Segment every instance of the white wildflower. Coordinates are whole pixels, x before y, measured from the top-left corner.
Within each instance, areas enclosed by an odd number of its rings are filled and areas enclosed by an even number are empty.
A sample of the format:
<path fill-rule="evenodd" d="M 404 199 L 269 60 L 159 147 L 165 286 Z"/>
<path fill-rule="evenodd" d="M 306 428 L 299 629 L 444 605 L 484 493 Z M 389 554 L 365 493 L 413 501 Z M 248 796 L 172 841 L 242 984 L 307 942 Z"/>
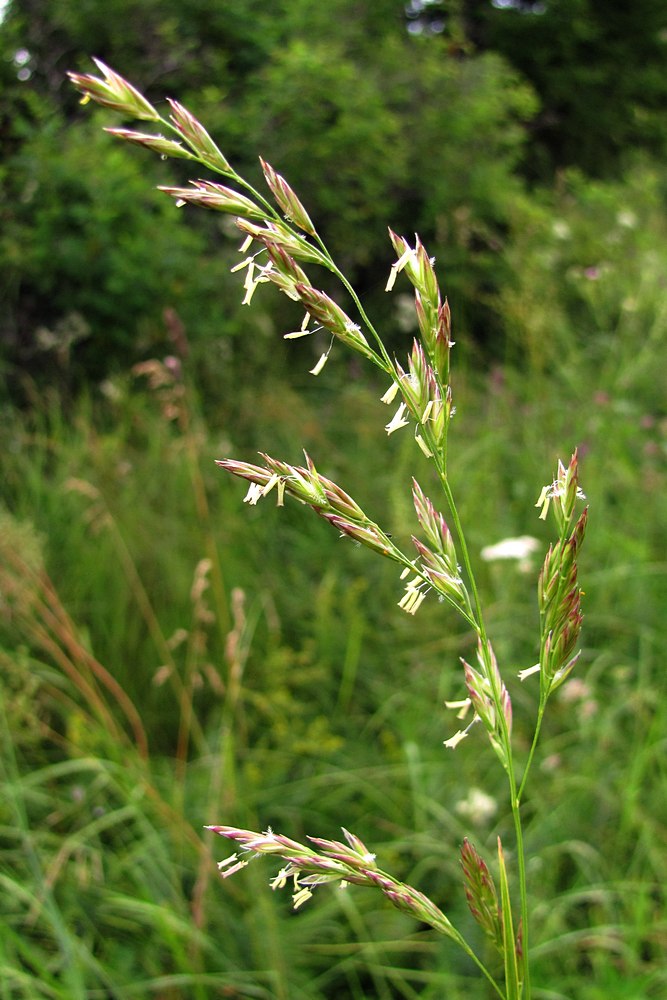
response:
<path fill-rule="evenodd" d="M 481 558 L 485 561 L 489 562 L 503 560 L 517 560 L 519 571 L 526 572 L 531 570 L 531 557 L 540 547 L 540 541 L 532 536 L 524 535 L 515 537 L 508 537 L 492 545 L 484 547 L 481 552 Z"/>
<path fill-rule="evenodd" d="M 455 812 L 464 818 L 477 825 L 482 825 L 493 817 L 496 813 L 498 809 L 498 805 L 495 799 L 488 795 L 479 788 L 474 787 L 469 790 L 467 797 L 457 803 L 455 807 Z"/>
<path fill-rule="evenodd" d="M 637 216 L 631 209 L 625 209 L 618 212 L 616 219 L 617 223 L 622 227 L 632 229 L 636 227 L 638 222 Z"/>
<path fill-rule="evenodd" d="M 513 559 L 518 561 L 525 559 L 539 549 L 541 543 L 534 537 L 525 535 L 516 537 L 508 537 L 493 545 L 488 546 L 482 549 L 481 554 L 482 559 L 486 561 L 504 560 Z"/>
<path fill-rule="evenodd" d="M 553 235 L 558 239 L 563 240 L 567 239 L 571 234 L 571 229 L 567 222 L 559 219 L 554 221 L 552 228 Z"/>

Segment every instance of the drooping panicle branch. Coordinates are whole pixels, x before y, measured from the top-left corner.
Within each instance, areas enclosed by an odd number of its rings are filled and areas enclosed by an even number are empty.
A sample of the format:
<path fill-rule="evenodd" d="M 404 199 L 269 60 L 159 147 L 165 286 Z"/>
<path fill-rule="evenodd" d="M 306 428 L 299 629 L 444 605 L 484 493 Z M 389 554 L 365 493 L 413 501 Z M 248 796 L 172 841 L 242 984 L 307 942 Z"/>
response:
<path fill-rule="evenodd" d="M 343 888 L 348 884 L 378 888 L 394 906 L 459 942 L 460 937 L 444 913 L 425 895 L 406 883 L 402 883 L 378 868 L 374 854 L 370 852 L 359 838 L 343 829 L 346 843 L 313 837 L 307 838 L 319 851 L 271 831 L 259 833 L 227 826 L 212 825 L 205 828 L 232 841 L 240 848 L 241 854 L 235 853 L 219 864 L 221 875 L 227 877 L 246 866 L 253 856 L 270 855 L 279 857 L 287 863 L 272 882 L 272 888 L 283 888 L 290 879 L 294 885 L 293 902 L 296 908 L 312 896 L 313 889 L 322 884 L 339 883 Z"/>
<path fill-rule="evenodd" d="M 408 560 L 381 528 L 367 516 L 355 501 L 335 483 L 318 473 L 310 457 L 306 454 L 306 467 L 294 466 L 263 454 L 264 467 L 234 460 L 217 460 L 216 465 L 251 483 L 244 501 L 253 505 L 266 496 L 275 488 L 280 506 L 283 502 L 283 498 L 286 494 L 309 506 L 343 534 L 391 559 L 405 565 Z"/>

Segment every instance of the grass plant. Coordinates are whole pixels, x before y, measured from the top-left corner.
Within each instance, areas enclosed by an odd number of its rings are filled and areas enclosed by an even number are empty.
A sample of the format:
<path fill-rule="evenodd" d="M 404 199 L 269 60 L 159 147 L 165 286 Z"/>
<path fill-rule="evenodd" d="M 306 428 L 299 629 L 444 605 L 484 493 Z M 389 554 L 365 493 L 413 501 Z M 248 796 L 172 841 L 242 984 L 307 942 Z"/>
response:
<path fill-rule="evenodd" d="M 386 901 L 394 882 L 371 891 L 319 892 L 293 915 L 258 861 L 234 879 L 217 880 L 211 839 L 200 829 L 220 816 L 238 832 L 272 826 L 307 848 L 306 833 L 337 841 L 341 822 L 365 842 L 378 843 L 383 869 L 400 873 L 402 905 L 435 906 L 473 946 L 505 994 L 501 964 L 467 906 L 456 845 L 473 840 L 504 897 L 496 844 L 501 836 L 514 892 L 518 868 L 504 767 L 486 753 L 479 723 L 447 760 L 450 716 L 441 705 L 463 693 L 459 656 L 475 668 L 474 629 L 428 597 L 414 616 L 401 614 L 391 565 L 343 543 L 298 505 L 240 509 L 234 484 L 219 480 L 212 459 L 260 437 L 274 453 L 293 447 L 297 430 L 309 453 L 327 455 L 325 473 L 392 528 L 391 545 L 399 548 L 415 529 L 408 474 L 436 488 L 428 460 L 404 429 L 388 437 L 385 457 L 372 430 L 384 417 L 377 380 L 330 376 L 337 393 L 319 386 L 299 396 L 288 386 L 239 388 L 216 412 L 217 431 L 209 431 L 183 358 L 120 377 L 96 399 L 34 398 L 30 412 L 4 414 L 1 540 L 2 747 L 0 997 L 9 997 L 354 997 L 486 998 L 498 994 L 449 939 Z M 667 833 L 663 681 L 667 429 L 644 361 L 633 380 L 621 360 L 603 367 L 572 339 L 551 379 L 504 370 L 459 373 L 449 479 L 463 520 L 487 628 L 512 697 L 515 758 L 523 765 L 529 755 L 536 690 L 512 675 L 532 659 L 538 620 L 531 577 L 518 562 L 475 560 L 482 549 L 531 527 L 544 552 L 549 538 L 533 507 L 545 460 L 579 439 L 588 497 L 595 511 L 583 551 L 587 641 L 574 674 L 551 698 L 522 811 L 531 938 L 532 995 L 541 1000 L 664 996 L 667 947 L 663 872 Z M 656 370 L 667 357 L 658 315 L 651 334 Z M 354 837 L 342 847 L 356 865 Z"/>
<path fill-rule="evenodd" d="M 490 641 L 468 545 L 448 471 L 450 421 L 454 413 L 450 381 L 451 319 L 448 301 L 442 298 L 432 261 L 417 237 L 415 246 L 389 230 L 396 256 L 387 285 L 388 292 L 402 270 L 414 287 L 418 332 L 406 368 L 392 358 L 357 294 L 331 256 L 299 198 L 269 163 L 261 161 L 264 177 L 278 210 L 244 178 L 237 174 L 201 124 L 177 102 L 169 100 L 171 114 L 167 120 L 128 82 L 98 61 L 101 77 L 70 75 L 85 97 L 134 117 L 161 125 L 168 136 L 112 128 L 118 137 L 168 156 L 193 160 L 223 176 L 233 187 L 200 180 L 188 188 L 164 188 L 181 205 L 190 203 L 232 214 L 246 238 L 242 250 L 259 247 L 238 266 L 245 271 L 245 302 L 249 303 L 259 284 L 272 283 L 305 309 L 305 319 L 289 339 L 324 331 L 332 340 L 310 373 L 320 374 L 336 341 L 368 360 L 390 380 L 382 402 L 401 401 L 385 429 L 389 435 L 414 421 L 414 439 L 435 472 L 453 531 L 414 477 L 412 483 L 413 502 L 423 538 L 412 537 L 418 556 L 409 555 L 336 483 L 320 474 L 307 453 L 302 467 L 262 455 L 262 466 L 229 459 L 217 464 L 250 483 L 245 499 L 252 506 L 275 489 L 279 508 L 287 495 L 310 507 L 340 532 L 401 566 L 406 591 L 397 605 L 413 616 L 430 592 L 461 615 L 477 639 L 476 665 L 462 659 L 467 698 L 447 704 L 464 717 L 471 709 L 472 720 L 444 743 L 453 751 L 479 721 L 505 773 L 514 840 L 514 908 L 501 837 L 497 841 L 497 879 L 469 839 L 462 841 L 461 862 L 469 910 L 502 958 L 502 981 L 442 910 L 427 896 L 378 868 L 373 855 L 358 836 L 343 829 L 345 842 L 309 836 L 310 846 L 270 830 L 260 834 L 229 825 L 210 827 L 242 849 L 218 865 L 225 879 L 260 854 L 274 855 L 286 862 L 271 885 L 282 888 L 291 880 L 295 909 L 312 896 L 314 887 L 327 883 L 376 887 L 393 905 L 457 943 L 497 994 L 506 1000 L 531 997 L 528 899 L 522 802 L 549 698 L 565 683 L 579 658 L 577 647 L 582 619 L 577 562 L 586 527 L 588 508 L 578 512 L 578 501 L 585 498 L 579 484 L 577 451 L 566 466 L 560 460 L 554 481 L 544 487 L 537 502 L 542 520 L 553 509 L 558 539 L 549 547 L 539 579 L 540 642 L 538 663 L 520 673 L 521 679 L 538 674 L 539 696 L 529 751 L 519 765 L 512 737 L 512 702 Z M 359 322 L 354 322 L 332 298 L 312 285 L 302 266 L 318 265 L 336 276 L 352 301 Z M 515 541 L 524 559 L 528 553 L 523 542 Z"/>

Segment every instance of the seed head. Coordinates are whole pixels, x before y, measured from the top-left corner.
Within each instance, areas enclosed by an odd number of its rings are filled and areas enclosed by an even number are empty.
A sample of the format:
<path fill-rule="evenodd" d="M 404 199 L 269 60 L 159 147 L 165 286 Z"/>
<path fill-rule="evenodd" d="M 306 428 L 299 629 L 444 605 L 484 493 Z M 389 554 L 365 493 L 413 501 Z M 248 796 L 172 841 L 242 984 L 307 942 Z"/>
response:
<path fill-rule="evenodd" d="M 190 147 L 206 165 L 228 174 L 233 172 L 229 163 L 201 123 L 182 105 L 171 99 L 167 99 L 171 110 L 170 119 L 175 127 Z"/>
<path fill-rule="evenodd" d="M 260 157 L 260 161 L 266 181 L 276 201 L 282 210 L 287 220 L 292 222 L 309 235 L 315 235 L 315 228 L 309 216 L 301 202 L 283 177 L 275 171 L 272 166 Z"/>
<path fill-rule="evenodd" d="M 92 59 L 102 74 L 102 78 L 87 74 L 67 73 L 74 86 L 85 96 L 83 102 L 90 100 L 131 117 L 149 121 L 160 121 L 160 116 L 156 110 L 137 89 L 113 70 L 106 66 L 100 59 Z"/>
<path fill-rule="evenodd" d="M 191 181 L 192 188 L 182 188 L 162 186 L 157 188 L 176 199 L 177 204 L 190 203 L 247 219 L 262 220 L 265 214 L 252 200 L 228 187 L 209 181 Z"/>
<path fill-rule="evenodd" d="M 160 135 L 154 135 L 136 132 L 128 129 L 116 128 L 106 128 L 103 130 L 111 135 L 129 142 L 149 149 L 163 156 L 171 156 L 176 158 L 197 159 L 181 143 L 168 139 Z"/>

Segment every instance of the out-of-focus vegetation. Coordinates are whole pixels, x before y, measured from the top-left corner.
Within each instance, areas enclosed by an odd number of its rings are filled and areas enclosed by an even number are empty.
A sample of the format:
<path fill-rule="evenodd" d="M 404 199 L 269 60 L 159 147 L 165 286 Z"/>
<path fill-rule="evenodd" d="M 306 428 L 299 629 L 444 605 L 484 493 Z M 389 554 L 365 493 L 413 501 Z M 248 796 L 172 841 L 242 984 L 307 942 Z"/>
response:
<path fill-rule="evenodd" d="M 298 462 L 300 447 L 402 538 L 413 530 L 407 476 L 416 470 L 411 442 L 384 438 L 380 387 L 337 352 L 319 380 L 309 378 L 309 347 L 284 350 L 281 335 L 295 320 L 266 288 L 244 311 L 235 263 L 237 242 L 217 216 L 176 211 L 154 185 L 188 177 L 138 149 L 119 148 L 100 130 L 114 115 L 84 120 L 63 74 L 98 56 L 151 93 L 170 93 L 197 112 L 240 168 L 262 153 L 289 178 L 404 355 L 412 339 L 407 311 L 382 292 L 391 258 L 385 226 L 422 234 L 452 301 L 458 357 L 452 467 L 470 539 L 477 549 L 510 535 L 542 533 L 533 505 L 558 456 L 579 445 L 591 518 L 581 576 L 586 592 L 583 658 L 544 734 L 544 778 L 528 806 L 538 997 L 594 1000 L 664 996 L 667 947 L 663 872 L 667 841 L 663 658 L 667 593 L 666 230 L 667 173 L 659 157 L 667 113 L 658 110 L 667 18 L 650 2 L 619 12 L 581 0 L 502 4 L 351 3 L 25 2 L 10 4 L 2 24 L 0 256 L 2 364 L 0 567 L 1 760 L 0 851 L 0 998 L 283 997 L 484 997 L 466 965 L 441 942 L 362 891 L 319 896 L 295 915 L 265 887 L 271 871 L 254 863 L 240 879 L 219 884 L 205 823 L 220 821 L 333 837 L 342 823 L 371 843 L 387 866 L 427 891 L 463 925 L 457 846 L 470 830 L 482 846 L 507 819 L 501 798 L 480 810 L 474 789 L 501 787 L 492 772 L 481 774 L 473 737 L 450 757 L 441 745 L 452 725 L 441 703 L 462 694 L 458 663 L 471 641 L 440 607 L 424 605 L 415 622 L 395 607 L 401 591 L 393 573 L 295 509 L 241 508 L 242 491 L 216 474 L 213 458 L 265 450 Z M 524 668 L 535 659 L 534 579 L 507 565 L 492 564 L 481 574 L 494 642 L 501 660 Z M 513 689 L 518 724 L 533 694 L 529 681 Z M 622 68 L 641 64 L 643 84 Z"/>

